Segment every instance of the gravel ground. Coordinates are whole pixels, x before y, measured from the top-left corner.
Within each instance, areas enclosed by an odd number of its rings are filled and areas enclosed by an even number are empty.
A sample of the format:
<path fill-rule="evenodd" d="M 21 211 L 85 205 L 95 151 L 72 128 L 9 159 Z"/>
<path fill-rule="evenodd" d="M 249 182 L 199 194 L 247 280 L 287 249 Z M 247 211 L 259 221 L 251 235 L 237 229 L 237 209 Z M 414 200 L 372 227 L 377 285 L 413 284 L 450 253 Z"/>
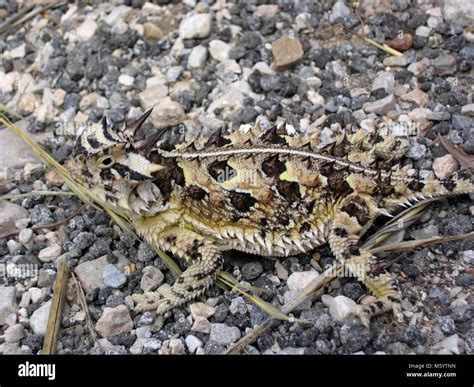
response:
<path fill-rule="evenodd" d="M 474 113 L 472 64 L 474 56 L 473 10 L 468 1 L 445 1 L 441 7 L 431 0 L 364 0 L 362 10 L 366 36 L 404 51 L 404 56 L 392 57 L 354 35 L 363 28 L 354 10 L 342 1 L 243 1 L 158 1 L 159 6 L 140 0 L 116 1 L 92 7 L 71 5 L 50 9 L 9 32 L 0 42 L 0 102 L 26 117 L 15 124 L 25 129 L 62 163 L 71 151 L 71 134 L 85 121 L 97 121 L 105 114 L 115 126 L 132 119 L 151 106 L 157 106 L 144 132 L 159 126 L 184 121 L 188 128 L 187 137 L 224 128 L 231 130 L 259 120 L 262 125 L 284 118 L 288 129 L 303 133 L 324 127 L 329 136 L 332 124 L 372 127 L 383 124 L 396 133 L 411 129 L 409 160 L 415 168 L 434 169 L 438 177 L 448 177 L 460 169 L 457 163 L 435 139 L 439 132 L 470 154 L 474 153 Z M 221 353 L 268 316 L 236 293 L 226 293 L 215 287 L 208 290 L 206 300 L 173 311 L 168 318 L 134 314 L 130 294 L 172 282 L 172 276 L 153 251 L 124 234 L 102 213 L 89 208 L 57 228 L 34 230 L 37 226 L 65 220 L 81 207 L 79 199 L 68 196 L 32 196 L 0 202 L 0 235 L 21 229 L 19 235 L 0 238 L 0 353 L 40 353 L 59 260 L 67 259 L 85 291 L 90 315 L 100 339 L 95 344 L 88 330 L 72 279 L 68 284 L 67 303 L 58 345 L 58 353 L 98 354 L 103 353 L 162 354 Z M 368 291 L 352 278 L 335 279 L 316 299 L 299 307 L 294 316 L 311 321 L 309 325 L 282 323 L 246 348 L 247 353 L 327 354 L 354 353 L 473 353 L 474 346 L 472 278 L 473 272 L 474 242 L 461 241 L 380 257 L 400 282 L 405 323 L 397 324 L 390 315 L 373 319 L 370 331 L 345 315 Z M 334 260 L 326 247 L 310 255 L 275 261 L 230 254 L 225 269 L 242 281 L 272 290 L 261 297 L 279 307 Z M 8 130 L 0 129 L 0 179 L 12 179 L 0 185 L 0 194 L 17 194 L 46 189 L 68 191 L 55 174 L 45 170 L 29 149 Z M 437 203 L 405 234 L 405 239 L 472 232 L 474 207 L 467 197 Z M 15 3 L 0 0 L 0 20 L 18 12 Z"/>

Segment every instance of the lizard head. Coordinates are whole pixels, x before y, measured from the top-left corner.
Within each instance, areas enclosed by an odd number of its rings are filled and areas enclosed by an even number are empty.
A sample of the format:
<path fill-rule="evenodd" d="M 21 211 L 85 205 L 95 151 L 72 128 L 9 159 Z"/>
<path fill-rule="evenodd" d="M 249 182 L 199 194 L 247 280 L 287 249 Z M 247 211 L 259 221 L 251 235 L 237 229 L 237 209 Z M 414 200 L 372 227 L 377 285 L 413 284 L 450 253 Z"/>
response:
<path fill-rule="evenodd" d="M 115 131 L 109 126 L 105 117 L 99 122 L 86 127 L 79 134 L 73 151 L 69 159 L 66 163 L 66 167 L 76 181 L 87 189 L 94 196 L 112 206 L 140 215 L 157 213 L 162 202 L 162 197 L 159 189 L 153 182 L 154 178 L 153 173 L 165 168 L 148 160 L 146 156 L 150 148 L 143 144 L 149 144 L 150 140 L 143 142 L 135 141 L 135 135 L 151 113 L 151 109 L 131 124 L 125 124 L 123 130 Z"/>

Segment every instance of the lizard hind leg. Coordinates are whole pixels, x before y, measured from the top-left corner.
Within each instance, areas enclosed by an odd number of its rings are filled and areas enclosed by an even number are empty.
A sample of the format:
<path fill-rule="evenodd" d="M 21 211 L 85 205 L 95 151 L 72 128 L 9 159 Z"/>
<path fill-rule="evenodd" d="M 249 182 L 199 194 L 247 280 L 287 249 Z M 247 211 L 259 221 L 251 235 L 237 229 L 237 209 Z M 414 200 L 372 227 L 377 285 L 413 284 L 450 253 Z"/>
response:
<path fill-rule="evenodd" d="M 145 311 L 154 310 L 160 316 L 175 307 L 179 306 L 196 298 L 203 294 L 209 286 L 213 284 L 217 276 L 223 265 L 223 260 L 221 252 L 212 240 L 206 238 L 189 230 L 178 228 L 174 228 L 161 234 L 156 238 L 160 243 L 163 250 L 168 250 L 179 257 L 185 259 L 189 266 L 176 280 L 174 284 L 170 287 L 164 286 L 155 292 L 148 292 L 132 295 L 132 298 L 136 305 L 134 309 L 138 314 Z"/>
<path fill-rule="evenodd" d="M 329 243 L 332 251 L 343 267 L 344 272 L 354 276 L 365 285 L 376 298 L 376 302 L 366 305 L 359 305 L 356 312 L 362 323 L 368 327 L 370 318 L 388 311 L 392 310 L 398 321 L 403 321 L 400 304 L 400 295 L 396 285 L 391 276 L 385 273 L 378 275 L 374 274 L 375 264 L 375 256 L 364 250 L 360 250 L 357 245 L 365 224 L 375 217 L 377 209 L 372 205 L 369 198 L 364 198 L 358 195 L 353 195 L 342 201 L 335 213 L 329 237 Z"/>

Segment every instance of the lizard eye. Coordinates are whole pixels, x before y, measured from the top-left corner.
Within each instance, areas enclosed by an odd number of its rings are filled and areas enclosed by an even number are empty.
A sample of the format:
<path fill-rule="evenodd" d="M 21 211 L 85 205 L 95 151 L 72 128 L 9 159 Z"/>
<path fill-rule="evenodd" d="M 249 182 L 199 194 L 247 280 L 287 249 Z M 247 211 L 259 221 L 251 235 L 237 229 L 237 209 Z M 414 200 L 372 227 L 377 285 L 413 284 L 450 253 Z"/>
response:
<path fill-rule="evenodd" d="M 114 163 L 115 162 L 111 156 L 105 156 L 100 159 L 99 158 L 98 164 L 99 162 L 99 168 L 106 168 L 111 167 Z"/>

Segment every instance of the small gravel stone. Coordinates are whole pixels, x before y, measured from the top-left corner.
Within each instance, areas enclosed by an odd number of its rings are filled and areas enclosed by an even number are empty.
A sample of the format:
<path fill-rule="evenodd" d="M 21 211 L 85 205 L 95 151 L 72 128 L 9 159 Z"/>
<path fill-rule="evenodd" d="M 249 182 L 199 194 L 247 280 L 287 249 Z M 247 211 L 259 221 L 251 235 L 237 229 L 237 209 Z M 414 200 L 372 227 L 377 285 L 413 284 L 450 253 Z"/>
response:
<path fill-rule="evenodd" d="M 73 239 L 73 242 L 79 249 L 83 250 L 87 248 L 94 243 L 97 238 L 93 233 L 89 232 L 81 232 Z"/>
<path fill-rule="evenodd" d="M 230 313 L 234 315 L 238 314 L 243 315 L 247 313 L 247 305 L 243 297 L 237 297 L 232 300 L 230 305 L 229 308 Z"/>
<path fill-rule="evenodd" d="M 209 321 L 204 317 L 197 316 L 192 326 L 191 330 L 195 332 L 203 333 L 207 334 L 210 333 L 211 329 L 211 325 Z"/>
<path fill-rule="evenodd" d="M 218 344 L 225 345 L 231 344 L 237 341 L 241 336 L 240 330 L 236 327 L 230 327 L 225 324 L 217 323 L 215 324 L 211 324 L 210 341 L 214 342 Z"/>
<path fill-rule="evenodd" d="M 351 10 L 344 1 L 336 1 L 333 6 L 331 10 L 331 12 L 329 16 L 329 22 L 332 24 L 338 21 L 343 20 L 348 17 L 351 13 Z"/>
<path fill-rule="evenodd" d="M 305 272 L 294 272 L 289 276 L 287 281 L 287 285 L 290 291 L 297 291 L 301 290 L 305 287 L 312 281 L 320 275 L 317 271 L 307 271 Z"/>
<path fill-rule="evenodd" d="M 456 331 L 456 326 L 454 321 L 451 317 L 447 316 L 442 316 L 438 318 L 438 323 L 443 333 L 447 335 L 451 335 L 455 333 Z"/>
<path fill-rule="evenodd" d="M 123 85 L 123 86 L 130 87 L 134 84 L 134 77 L 131 76 L 126 74 L 121 74 L 118 79 L 119 83 Z"/>
<path fill-rule="evenodd" d="M 15 230 L 15 221 L 18 219 L 25 218 L 29 216 L 28 211 L 18 205 L 11 203 L 7 201 L 0 200 L 0 234 L 10 232 Z M 0 162 L 2 162 L 3 156 L 1 152 L 2 145 L 2 138 L 1 137 L 2 131 L 0 131 Z"/>
<path fill-rule="evenodd" d="M 242 268 L 242 273 L 243 277 L 247 280 L 252 280 L 260 276 L 263 272 L 263 267 L 261 263 L 259 262 L 250 262 L 245 264 Z"/>
<path fill-rule="evenodd" d="M 453 74 L 456 72 L 457 66 L 457 61 L 455 57 L 452 55 L 448 54 L 446 55 L 441 55 L 434 59 L 433 64 L 436 71 L 438 75 L 448 75 Z"/>
<path fill-rule="evenodd" d="M 214 314 L 216 310 L 215 308 L 206 304 L 202 302 L 196 302 L 198 303 L 194 303 L 189 306 L 191 314 L 194 319 L 196 319 L 199 317 L 208 318 L 214 315 Z"/>
<path fill-rule="evenodd" d="M 31 240 L 33 236 L 33 231 L 31 228 L 27 228 L 21 230 L 18 237 L 21 244 L 22 243 L 24 245 L 28 244 Z"/>
<path fill-rule="evenodd" d="M 472 103 L 470 104 L 464 105 L 461 109 L 461 114 L 469 116 L 474 117 L 474 103 Z"/>
<path fill-rule="evenodd" d="M 454 172 L 458 171 L 458 161 L 450 154 L 435 159 L 433 163 L 433 170 L 436 176 L 440 179 L 446 179 L 452 176 Z"/>
<path fill-rule="evenodd" d="M 401 55 L 403 56 L 390 56 L 385 58 L 383 62 L 384 66 L 395 67 L 403 67 L 407 66 L 410 62 L 410 59 L 405 55 Z"/>
<path fill-rule="evenodd" d="M 25 331 L 23 325 L 19 324 L 16 324 L 9 327 L 5 330 L 5 341 L 9 343 L 17 342 L 24 338 L 25 336 Z"/>
<path fill-rule="evenodd" d="M 188 58 L 188 68 L 193 69 L 202 68 L 204 65 L 207 59 L 208 52 L 207 48 L 200 45 L 198 45 L 193 48 Z"/>
<path fill-rule="evenodd" d="M 149 22 L 145 22 L 143 25 L 144 36 L 146 39 L 155 40 L 159 40 L 163 37 L 164 33 L 163 32 L 158 26 L 153 23 Z"/>
<path fill-rule="evenodd" d="M 17 309 L 16 300 L 16 290 L 14 286 L 0 286 L 0 326 L 6 323 L 7 318 L 10 314 L 15 313 Z"/>
<path fill-rule="evenodd" d="M 148 262 L 152 260 L 156 257 L 156 255 L 155 251 L 148 246 L 148 244 L 144 243 L 140 243 L 137 253 L 137 259 L 141 262 Z"/>
<path fill-rule="evenodd" d="M 41 250 L 38 254 L 38 259 L 42 262 L 51 262 L 56 260 L 61 254 L 62 250 L 60 245 L 54 244 L 50 246 Z"/>
<path fill-rule="evenodd" d="M 229 53 L 231 49 L 231 47 L 226 43 L 220 40 L 212 40 L 209 44 L 209 50 L 210 56 L 214 59 L 218 61 L 223 61 L 229 59 Z"/>
<path fill-rule="evenodd" d="M 152 266 L 148 266 L 143 269 L 143 275 L 140 284 L 140 288 L 145 292 L 152 291 L 158 288 L 163 283 L 164 279 L 164 274 L 158 269 Z"/>
<path fill-rule="evenodd" d="M 388 94 L 392 94 L 394 90 L 395 81 L 393 73 L 389 72 L 381 72 L 375 79 L 372 84 L 372 91 L 376 90 L 381 89 L 385 90 Z"/>
<path fill-rule="evenodd" d="M 395 96 L 391 94 L 381 99 L 377 100 L 373 102 L 368 102 L 363 105 L 363 108 L 366 113 L 374 113 L 380 115 L 384 115 L 389 111 L 394 109 L 396 102 Z"/>
<path fill-rule="evenodd" d="M 196 14 L 185 17 L 182 21 L 179 28 L 180 37 L 184 39 L 190 39 L 205 38 L 209 36 L 211 32 L 212 22 L 212 18 L 210 14 Z"/>
<path fill-rule="evenodd" d="M 301 44 L 297 37 L 293 37 L 283 36 L 272 43 L 272 51 L 274 60 L 274 64 L 277 70 L 283 70 L 292 66 L 299 62 L 304 56 L 304 52 Z"/>
<path fill-rule="evenodd" d="M 358 351 L 362 349 L 367 345 L 370 340 L 370 331 L 365 327 L 361 325 L 357 324 L 345 324 L 341 327 L 340 334 L 341 341 L 345 349 L 352 353 Z"/>
<path fill-rule="evenodd" d="M 106 307 L 102 315 L 98 321 L 96 325 L 96 329 L 99 334 L 103 337 L 107 337 L 114 336 L 118 335 L 122 333 L 126 333 L 131 331 L 133 327 L 133 322 L 130 316 L 128 308 L 124 305 L 120 305 L 114 308 L 110 308 Z"/>
<path fill-rule="evenodd" d="M 109 265 L 106 265 L 102 273 L 102 277 L 105 285 L 112 288 L 120 288 L 126 283 L 127 279 L 125 275 L 119 270 L 118 270 L 116 266 L 112 264 L 107 264 Z"/>
<path fill-rule="evenodd" d="M 332 297 L 328 295 L 323 295 L 321 299 L 324 305 L 329 306 L 329 312 L 331 316 L 335 320 L 339 322 L 343 322 L 347 317 L 354 315 L 357 306 L 356 302 L 349 298 L 342 296 Z"/>
<path fill-rule="evenodd" d="M 416 104 L 421 107 L 424 106 L 428 103 L 429 99 L 429 95 L 421 90 L 419 89 L 415 89 L 401 96 L 401 100 L 404 101 L 417 103 Z"/>
<path fill-rule="evenodd" d="M 32 329 L 35 334 L 41 336 L 45 336 L 46 332 L 47 326 L 51 305 L 51 300 L 42 305 L 37 309 L 33 313 L 30 318 L 30 325 Z"/>
<path fill-rule="evenodd" d="M 411 158 L 415 160 L 421 160 L 425 154 L 426 152 L 426 146 L 423 144 L 416 142 L 414 142 L 410 147 L 406 155 L 409 158 Z"/>
<path fill-rule="evenodd" d="M 198 349 L 196 348 L 200 348 L 203 346 L 203 342 L 200 339 L 193 335 L 188 335 L 185 340 L 189 353 L 193 354 Z"/>

